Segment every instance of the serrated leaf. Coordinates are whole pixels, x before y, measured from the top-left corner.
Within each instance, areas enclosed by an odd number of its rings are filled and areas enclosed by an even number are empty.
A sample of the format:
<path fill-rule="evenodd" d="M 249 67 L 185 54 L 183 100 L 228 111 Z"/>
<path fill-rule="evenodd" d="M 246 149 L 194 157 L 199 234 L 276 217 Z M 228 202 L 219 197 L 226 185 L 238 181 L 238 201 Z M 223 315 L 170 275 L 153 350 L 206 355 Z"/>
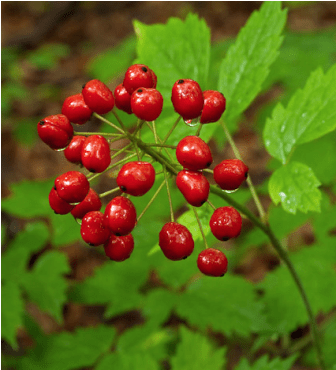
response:
<path fill-rule="evenodd" d="M 226 348 L 215 349 L 213 344 L 209 340 L 208 338 L 198 333 L 192 332 L 181 325 L 180 330 L 181 340 L 177 347 L 176 353 L 171 360 L 172 370 L 188 370 L 192 368 L 194 370 L 202 370 L 206 369 L 219 370 L 223 368 L 225 364 L 225 356 Z"/>
<path fill-rule="evenodd" d="M 101 326 L 77 329 L 74 333 L 63 332 L 59 334 L 41 338 L 37 343 L 36 347 L 34 348 L 16 364 L 16 370 L 70 370 L 78 368 L 92 366 L 98 359 L 101 355 L 107 352 L 111 345 L 115 335 L 115 329 L 111 327 Z"/>
<path fill-rule="evenodd" d="M 328 312 L 335 304 L 335 296 L 329 292 L 336 291 L 336 274 L 334 268 L 336 261 L 336 252 L 334 244 L 331 240 L 329 243 L 322 246 L 318 246 L 308 247 L 290 256 L 293 264 L 301 280 L 315 315 L 320 312 Z M 305 325 L 308 321 L 308 316 L 300 294 L 286 266 L 282 265 L 275 270 L 269 273 L 264 280 L 259 284 L 259 288 L 263 289 L 264 293 L 261 299 L 265 306 L 265 310 L 268 320 L 272 327 L 274 332 L 283 334 L 294 331 L 297 327 Z"/>
<path fill-rule="evenodd" d="M 10 188 L 12 195 L 2 200 L 2 210 L 17 217 L 28 218 L 40 216 L 46 216 L 51 214 L 51 211 L 48 198 L 49 193 L 54 183 L 54 178 L 46 181 L 24 181 L 12 184 Z"/>
<path fill-rule="evenodd" d="M 215 330 L 223 332 L 229 336 L 235 333 L 245 337 L 252 333 L 260 330 L 264 330 L 268 327 L 262 314 L 262 304 L 256 301 L 256 295 L 253 285 L 240 277 L 227 274 L 222 278 L 218 278 L 204 277 L 190 284 L 184 294 L 180 296 L 176 311 L 191 324 L 203 329 L 210 327 Z"/>
<path fill-rule="evenodd" d="M 30 299 L 37 304 L 43 310 L 54 316 L 60 322 L 62 318 L 62 307 L 66 300 L 66 295 L 67 283 L 63 275 L 70 271 L 65 254 L 56 251 L 52 251 L 42 255 L 35 264 L 31 273 L 25 275 L 25 278 L 22 283 Z"/>
<path fill-rule="evenodd" d="M 297 357 L 296 355 L 290 357 L 286 359 L 279 358 L 275 358 L 271 360 L 269 360 L 267 355 L 264 355 L 264 356 L 254 362 L 253 365 L 250 365 L 246 358 L 242 358 L 238 365 L 235 368 L 235 370 L 290 370 L 295 361 Z"/>
<path fill-rule="evenodd" d="M 43 247 L 45 246 L 49 236 L 49 232 L 45 223 L 41 222 L 28 223 L 24 230 L 17 234 L 16 238 L 10 243 L 3 255 L 1 263 L 2 271 L 2 279 L 5 281 L 10 281 L 20 283 L 25 279 L 26 270 L 30 255 L 39 251 Z"/>
<path fill-rule="evenodd" d="M 133 58 L 134 60 L 135 54 L 136 40 L 134 36 L 132 36 L 125 39 L 117 46 L 113 48 L 107 50 L 100 54 L 95 56 L 86 66 L 87 72 L 90 75 L 106 83 L 115 78 L 118 74 L 122 72 L 126 72 L 127 68 L 131 65 Z"/>
<path fill-rule="evenodd" d="M 223 93 L 227 100 L 227 108 L 224 114 L 224 121 L 230 124 L 245 110 L 254 99 L 260 91 L 262 84 L 269 72 L 270 66 L 278 55 L 278 50 L 282 41 L 281 33 L 286 20 L 286 10 L 281 10 L 281 2 L 264 2 L 259 11 L 254 12 L 250 17 L 246 24 L 241 30 L 234 44 L 230 47 L 226 56 L 221 65 L 218 89 Z"/>
<path fill-rule="evenodd" d="M 336 353 L 335 349 L 336 337 L 336 321 L 334 317 L 329 324 L 328 323 L 323 333 L 322 342 L 322 352 L 324 361 L 327 366 L 331 368 L 335 364 L 336 366 Z M 319 366 L 316 362 L 316 353 L 314 348 L 310 348 L 304 357 L 304 362 L 311 366 Z"/>
<path fill-rule="evenodd" d="M 283 209 L 288 212 L 295 214 L 297 210 L 304 212 L 313 211 L 320 212 L 321 192 L 317 188 L 321 185 L 319 181 L 315 176 L 312 170 L 307 166 L 298 162 L 290 162 L 290 163 L 277 169 L 272 175 L 269 181 L 269 192 L 273 202 L 277 204 L 281 202 Z"/>
<path fill-rule="evenodd" d="M 109 370 L 113 369 L 124 370 L 134 370 L 136 365 L 136 364 L 140 365 L 142 369 L 151 370 L 159 370 L 160 368 L 157 362 L 147 353 L 127 353 L 121 352 L 123 353 L 112 353 L 104 357 L 103 359 L 95 369 L 96 370 Z"/>
<path fill-rule="evenodd" d="M 304 88 L 296 91 L 285 109 L 280 102 L 274 109 L 272 113 L 272 118 L 268 119 L 264 129 L 263 136 L 265 145 L 269 153 L 274 157 L 278 159 L 284 164 L 287 162 L 290 155 L 297 145 L 306 143 L 318 138 L 330 132 L 336 128 L 336 113 L 334 109 L 336 102 L 336 63 L 325 75 L 320 67 L 311 74 Z"/>
<path fill-rule="evenodd" d="M 16 283 L 11 281 L 8 281 L 1 284 L 1 301 L 2 299 L 1 308 L 1 337 L 7 341 L 15 350 L 18 347 L 16 339 L 16 333 L 18 328 L 22 326 L 22 317 L 24 310 L 24 303 L 21 297 L 21 292 L 19 287 Z"/>

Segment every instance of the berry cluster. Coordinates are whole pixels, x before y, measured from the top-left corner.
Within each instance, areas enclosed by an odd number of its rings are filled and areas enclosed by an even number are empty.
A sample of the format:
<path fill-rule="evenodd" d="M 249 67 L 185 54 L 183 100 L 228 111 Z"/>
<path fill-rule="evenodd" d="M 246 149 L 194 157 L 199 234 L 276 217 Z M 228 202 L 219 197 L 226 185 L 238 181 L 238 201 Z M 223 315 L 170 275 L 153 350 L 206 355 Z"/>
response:
<path fill-rule="evenodd" d="M 179 79 L 172 87 L 171 99 L 174 109 L 185 121 L 197 119 L 200 126 L 197 134 L 184 137 L 175 148 L 177 163 L 168 151 L 171 146 L 165 144 L 167 137 L 162 141 L 155 130 L 155 120 L 160 116 L 163 106 L 163 97 L 156 88 L 157 78 L 154 72 L 147 66 L 140 64 L 134 64 L 126 71 L 123 82 L 115 88 L 114 93 L 100 80 L 91 80 L 84 85 L 81 93 L 66 98 L 60 114 L 49 116 L 40 121 L 37 126 L 39 137 L 54 150 L 64 150 L 65 157 L 69 162 L 79 165 L 89 171 L 86 175 L 78 171 L 69 171 L 57 177 L 49 194 L 49 203 L 54 212 L 61 215 L 70 213 L 81 225 L 81 235 L 83 240 L 91 246 L 104 245 L 105 255 L 115 261 L 122 261 L 129 258 L 134 248 L 134 240 L 131 233 L 144 212 L 138 218 L 135 207 L 130 198 L 144 195 L 151 190 L 158 175 L 164 173 L 164 181 L 149 203 L 144 211 L 148 208 L 164 184 L 166 184 L 171 210 L 171 221 L 165 224 L 159 233 L 159 245 L 164 255 L 169 259 L 174 261 L 184 259 L 192 254 L 194 247 L 194 240 L 188 228 L 174 221 L 169 188 L 168 174 L 176 175 L 176 186 L 189 204 L 193 207 L 201 207 L 206 201 L 215 209 L 209 221 L 211 231 L 218 240 L 223 241 L 236 237 L 240 234 L 242 222 L 239 212 L 231 206 L 216 208 L 209 202 L 210 184 L 204 172 L 212 172 L 214 180 L 221 189 L 229 191 L 237 189 L 247 177 L 248 168 L 242 161 L 235 159 L 224 160 L 215 166 L 213 171 L 208 169 L 214 163 L 210 148 L 199 136 L 201 125 L 219 121 L 225 109 L 226 101 L 222 93 L 212 90 L 202 91 L 198 83 L 189 79 Z M 211 248 L 207 248 L 198 255 L 197 264 L 200 271 L 208 276 L 223 276 L 227 270 L 227 259 L 222 251 Z M 82 125 L 90 119 L 92 115 L 108 123 L 119 132 L 115 134 L 75 133 L 72 124 Z M 99 195 L 90 187 L 90 181 L 101 173 L 118 167 L 116 180 L 118 187 Z M 127 131 L 117 113 L 116 108 L 130 114 L 134 114 L 139 120 L 134 132 Z M 155 143 L 148 145 L 140 139 L 138 133 L 145 122 L 154 133 Z M 111 155 L 110 141 L 115 141 L 125 137 L 130 140 L 130 144 Z M 116 192 L 121 193 L 112 198 L 103 212 L 101 198 Z M 119 127 L 100 116 L 111 111 L 119 123 Z M 122 160 L 111 165 L 113 158 L 129 149 L 132 154 Z M 152 161 L 160 162 L 163 170 L 156 174 Z M 142 160 L 143 156 L 149 156 L 149 161 Z M 170 159 L 163 154 L 162 150 L 166 151 Z M 138 160 L 132 160 L 136 155 Z"/>

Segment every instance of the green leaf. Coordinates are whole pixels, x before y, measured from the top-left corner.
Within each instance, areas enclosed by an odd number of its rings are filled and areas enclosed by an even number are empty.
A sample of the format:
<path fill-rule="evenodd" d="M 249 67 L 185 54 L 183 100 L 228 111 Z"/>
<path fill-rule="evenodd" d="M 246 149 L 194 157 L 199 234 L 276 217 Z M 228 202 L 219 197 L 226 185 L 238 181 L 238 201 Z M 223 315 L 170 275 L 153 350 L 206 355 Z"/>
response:
<path fill-rule="evenodd" d="M 10 188 L 12 195 L 2 200 L 2 210 L 17 217 L 28 218 L 51 215 L 52 211 L 49 204 L 48 197 L 50 191 L 54 183 L 54 179 L 43 181 L 24 181 L 12 184 Z"/>
<path fill-rule="evenodd" d="M 32 272 L 26 275 L 22 283 L 30 299 L 36 303 L 42 310 L 51 314 L 60 322 L 62 318 L 62 308 L 66 300 L 66 294 L 67 284 L 63 275 L 71 271 L 67 263 L 67 259 L 65 255 L 56 251 L 52 251 L 42 255 L 35 264 Z"/>
<path fill-rule="evenodd" d="M 100 325 L 96 327 L 88 328 L 82 328 L 78 329 L 73 333 L 64 332 L 54 335 L 41 338 L 37 343 L 36 347 L 29 351 L 28 355 L 22 358 L 22 360 L 17 362 L 16 367 L 17 370 L 38 370 L 42 369 L 49 370 L 70 370 L 83 367 L 88 367 L 94 365 L 100 356 L 108 351 L 116 334 L 114 328 Z"/>
<path fill-rule="evenodd" d="M 275 358 L 271 360 L 269 360 L 267 355 L 264 355 L 264 356 L 255 361 L 252 366 L 249 364 L 246 358 L 242 358 L 238 365 L 235 368 L 235 370 L 290 370 L 295 361 L 297 357 L 296 355 L 290 357 L 286 359 L 279 358 Z"/>
<path fill-rule="evenodd" d="M 315 216 L 312 222 L 314 230 L 314 235 L 317 242 L 322 245 L 329 242 L 330 238 L 333 238 L 332 234 L 332 230 L 336 228 L 336 204 L 330 204 L 330 199 L 326 194 L 322 193 L 321 213 L 313 215 Z"/>
<path fill-rule="evenodd" d="M 290 162 L 290 163 L 276 170 L 272 175 L 269 181 L 269 192 L 273 202 L 277 204 L 281 202 L 283 209 L 288 212 L 295 214 L 297 210 L 304 212 L 313 211 L 320 212 L 321 192 L 317 189 L 320 183 L 310 168 L 302 163 L 296 162 Z"/>
<path fill-rule="evenodd" d="M 322 341 L 322 348 L 323 358 L 327 366 L 331 368 L 334 364 L 336 367 L 336 353 L 335 349 L 336 337 L 336 321 L 334 317 L 329 324 L 328 323 L 324 331 Z M 314 348 L 312 348 L 304 355 L 304 362 L 311 366 L 318 366 L 316 359 L 316 353 Z"/>
<path fill-rule="evenodd" d="M 159 370 L 160 368 L 157 362 L 146 352 L 134 353 L 120 352 L 122 353 L 112 353 L 104 357 L 103 359 L 95 369 L 96 370 L 109 370 L 113 369 L 124 370 L 133 370 L 137 367 L 134 366 L 140 365 L 142 369 L 151 370 Z"/>
<path fill-rule="evenodd" d="M 27 58 L 30 63 L 38 69 L 45 69 L 43 70 L 51 69 L 57 66 L 58 61 L 63 58 L 69 55 L 70 49 L 69 45 L 65 44 L 57 43 L 59 44 L 49 44 L 41 46 L 38 50 L 31 52 Z"/>
<path fill-rule="evenodd" d="M 226 351 L 226 348 L 215 349 L 213 344 L 209 340 L 208 338 L 198 333 L 193 333 L 181 325 L 180 330 L 181 340 L 177 348 L 176 353 L 171 360 L 172 370 L 187 370 L 191 369 L 196 370 L 210 369 L 215 370 L 221 370 L 225 364 L 225 360 L 224 356 Z"/>
<path fill-rule="evenodd" d="M 32 146 L 35 143 L 38 136 L 36 128 L 37 123 L 40 119 L 32 117 L 34 118 L 27 118 L 19 120 L 16 120 L 16 125 L 13 131 L 13 135 L 14 135 L 16 141 L 17 141 L 22 145 L 28 146 Z"/>
<path fill-rule="evenodd" d="M 80 225 L 76 222 L 74 218 L 71 214 L 61 215 L 55 214 L 53 211 L 50 216 L 52 227 L 52 241 L 53 245 L 58 246 L 63 246 L 78 241 L 82 241 L 80 230 Z"/>
<path fill-rule="evenodd" d="M 285 109 L 280 102 L 274 109 L 271 118 L 267 120 L 263 134 L 264 142 L 269 153 L 274 157 L 278 159 L 284 164 L 288 161 L 290 155 L 297 145 L 306 143 L 318 138 L 330 132 L 336 128 L 336 113 L 334 109 L 336 102 L 336 63 L 325 75 L 320 68 L 311 74 L 304 88 L 297 90 Z"/>
<path fill-rule="evenodd" d="M 311 247 L 307 247 L 290 256 L 293 264 L 302 282 L 315 315 L 320 312 L 328 312 L 335 304 L 335 296 L 329 292 L 336 291 L 336 274 L 334 268 L 336 261 L 336 251 L 332 240 L 325 244 Z M 265 312 L 274 332 L 283 334 L 294 331 L 297 327 L 305 325 L 308 321 L 308 316 L 300 294 L 286 266 L 282 265 L 275 270 L 269 273 L 264 280 L 259 284 L 259 288 L 264 290 L 261 300 L 265 306 Z"/>
<path fill-rule="evenodd" d="M 136 40 L 134 36 L 132 36 L 125 39 L 117 46 L 113 48 L 109 49 L 98 55 L 93 58 L 87 65 L 86 69 L 88 74 L 106 83 L 107 83 L 117 76 L 120 72 L 126 72 L 127 68 L 131 65 L 135 55 Z"/>
<path fill-rule="evenodd" d="M 21 292 L 19 287 L 16 283 L 11 281 L 6 282 L 2 283 L 1 290 L 1 320 L 2 324 L 1 331 L 1 337 L 7 341 L 15 349 L 19 348 L 18 347 L 16 339 L 16 333 L 18 328 L 22 326 L 22 317 L 24 310 L 24 303 L 21 297 Z"/>
<path fill-rule="evenodd" d="M 174 83 L 179 79 L 184 78 L 188 78 L 196 80 L 204 90 L 208 76 L 210 53 L 210 31 L 203 19 L 199 19 L 196 14 L 189 14 L 184 21 L 177 18 L 170 18 L 166 25 L 158 24 L 148 26 L 138 21 L 134 21 L 134 26 L 137 38 L 137 51 L 138 57 L 137 61 L 148 65 L 156 74 L 158 78 L 158 88 L 162 94 L 166 103 L 170 103 L 171 90 Z"/>
<path fill-rule="evenodd" d="M 245 337 L 252 333 L 260 330 L 264 330 L 268 327 L 262 314 L 262 304 L 256 301 L 256 294 L 252 284 L 240 277 L 227 274 L 222 278 L 203 277 L 190 284 L 185 292 L 181 295 L 176 309 L 177 313 L 188 321 L 191 325 L 195 325 L 202 330 L 210 327 L 216 331 L 222 331 L 229 336 L 235 333 Z"/>
<path fill-rule="evenodd" d="M 17 234 L 15 239 L 11 242 L 3 254 L 1 263 L 2 269 L 2 280 L 20 283 L 26 278 L 26 271 L 30 256 L 43 248 L 48 240 L 49 232 L 45 223 L 41 222 L 28 223 L 24 230 Z"/>
<path fill-rule="evenodd" d="M 224 114 L 224 121 L 230 125 L 250 104 L 261 90 L 262 84 L 269 72 L 270 66 L 278 55 L 278 50 L 282 41 L 281 33 L 286 21 L 286 10 L 281 10 L 281 2 L 264 2 L 259 11 L 254 12 L 239 33 L 235 43 L 230 47 L 225 58 L 222 63 L 218 85 L 218 90 L 222 92 L 227 100 L 227 108 Z"/>

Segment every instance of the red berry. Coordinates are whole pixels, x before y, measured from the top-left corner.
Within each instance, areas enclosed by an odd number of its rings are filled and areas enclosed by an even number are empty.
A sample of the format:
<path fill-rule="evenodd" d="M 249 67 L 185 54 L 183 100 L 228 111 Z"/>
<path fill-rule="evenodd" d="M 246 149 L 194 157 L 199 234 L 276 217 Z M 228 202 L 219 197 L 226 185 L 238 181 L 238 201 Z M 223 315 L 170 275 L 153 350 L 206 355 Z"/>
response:
<path fill-rule="evenodd" d="M 208 198 L 210 187 L 209 183 L 207 179 L 201 172 L 195 171 L 185 170 L 181 170 L 178 174 L 176 178 L 176 184 L 178 188 L 181 192 L 185 198 L 187 202 L 193 206 L 198 207 L 202 206 Z"/>
<path fill-rule="evenodd" d="M 67 147 L 64 151 L 64 154 L 67 160 L 72 163 L 81 164 L 81 152 L 83 144 L 87 137 L 78 135 L 79 136 L 74 136 L 71 141 Z"/>
<path fill-rule="evenodd" d="M 129 258 L 134 248 L 134 242 L 133 235 L 129 234 L 125 236 L 116 236 L 112 234 L 107 241 L 104 246 L 105 254 L 112 260 L 120 262 L 125 260 Z"/>
<path fill-rule="evenodd" d="M 56 150 L 65 148 L 69 143 L 73 135 L 73 128 L 70 122 L 66 116 L 62 114 L 59 114 L 46 117 L 37 124 L 37 128 L 38 134 L 42 141 L 51 147 L 51 148 Z"/>
<path fill-rule="evenodd" d="M 100 199 L 97 193 L 91 188 L 90 189 L 87 195 L 84 200 L 77 205 L 75 207 L 71 212 L 71 213 L 75 218 L 82 219 L 88 212 L 95 211 L 100 211 L 102 204 Z"/>
<path fill-rule="evenodd" d="M 150 70 L 152 76 L 153 82 L 153 86 L 151 87 L 156 88 L 157 84 L 157 77 L 155 73 L 154 74 L 153 70 Z"/>
<path fill-rule="evenodd" d="M 117 196 L 110 201 L 107 205 L 105 211 L 105 222 L 106 224 L 112 232 L 114 234 L 118 236 L 123 236 L 128 234 L 132 231 L 135 226 L 137 221 L 136 210 L 132 202 L 128 199 L 122 196 Z"/>
<path fill-rule="evenodd" d="M 89 191 L 90 187 L 89 183 L 85 175 L 77 171 L 70 171 L 63 174 L 56 178 L 55 183 L 55 189 L 60 198 L 64 200 L 69 203 L 77 203 L 83 201 Z"/>
<path fill-rule="evenodd" d="M 162 112 L 163 102 L 163 98 L 160 92 L 153 88 L 140 88 L 133 92 L 131 99 L 131 108 L 133 113 L 139 118 L 146 121 L 153 121 L 157 119 Z"/>
<path fill-rule="evenodd" d="M 177 146 L 176 151 L 176 155 L 177 159 L 182 166 L 190 170 L 200 170 L 208 167 L 212 164 L 213 158 L 209 147 L 202 139 L 197 136 L 187 136 L 180 141 Z"/>
<path fill-rule="evenodd" d="M 180 79 L 173 85 L 171 98 L 175 111 L 182 116 L 184 120 L 194 119 L 200 116 L 203 108 L 204 103 L 203 94 L 201 89 L 199 85 L 196 81 L 189 79 Z"/>
<path fill-rule="evenodd" d="M 138 161 L 126 163 L 120 170 L 116 180 L 118 185 L 122 191 L 128 194 L 135 196 L 141 196 L 148 192 L 154 184 L 155 178 L 155 172 L 154 168 L 150 163 L 146 162 Z"/>
<path fill-rule="evenodd" d="M 208 90 L 203 92 L 204 100 L 204 105 L 201 116 L 200 121 L 203 124 L 214 122 L 218 121 L 224 112 L 226 107 L 226 100 L 223 94 L 217 91 L 212 90 Z"/>
<path fill-rule="evenodd" d="M 49 202 L 50 206 L 54 211 L 56 214 L 65 215 L 63 214 L 67 214 L 76 206 L 70 204 L 59 197 L 56 190 L 52 188 L 49 194 Z"/>
<path fill-rule="evenodd" d="M 104 171 L 111 163 L 110 149 L 109 145 L 107 141 L 103 136 L 99 135 L 92 135 L 87 137 L 82 147 L 81 155 L 81 159 L 83 166 L 91 172 L 95 172 L 99 173 Z"/>
<path fill-rule="evenodd" d="M 165 256 L 169 259 L 174 261 L 184 259 L 188 257 L 193 251 L 194 247 L 194 242 L 191 234 L 189 230 L 184 226 L 178 223 L 174 222 L 169 222 L 164 225 L 159 234 L 159 244 Z"/>
<path fill-rule="evenodd" d="M 131 96 L 127 91 L 123 85 L 124 84 L 119 84 L 116 88 L 114 92 L 115 102 L 117 108 L 129 114 L 132 114 L 131 103 Z"/>
<path fill-rule="evenodd" d="M 216 209 L 211 217 L 209 224 L 212 232 L 215 237 L 220 240 L 225 241 L 231 238 L 237 237 L 240 233 L 242 225 L 242 220 L 241 216 L 237 210 L 232 207 L 228 206 L 226 207 L 221 207 Z"/>
<path fill-rule="evenodd" d="M 86 104 L 83 97 L 81 93 L 66 98 L 63 104 L 62 109 L 62 113 L 68 118 L 70 122 L 81 125 L 88 121 L 91 117 L 92 111 Z"/>
<path fill-rule="evenodd" d="M 104 221 L 104 213 L 97 211 L 91 211 L 84 216 L 82 220 L 81 229 L 81 236 L 84 241 L 92 246 L 98 246 L 105 243 L 108 239 L 111 233 L 109 229 L 105 226 Z"/>
<path fill-rule="evenodd" d="M 114 99 L 112 91 L 102 82 L 98 79 L 94 79 L 86 83 L 82 90 L 82 94 L 85 102 L 90 109 L 94 112 L 101 114 L 105 114 L 109 112 L 113 109 L 114 105 Z"/>
<path fill-rule="evenodd" d="M 123 84 L 129 94 L 132 94 L 136 89 L 141 88 L 153 88 L 155 83 L 153 80 L 153 76 L 150 68 L 145 65 L 141 64 L 136 64 L 129 67 L 126 72 L 124 77 Z"/>
<path fill-rule="evenodd" d="M 214 168 L 214 174 L 213 172 L 215 182 L 224 190 L 234 190 L 238 188 L 247 177 L 249 168 L 239 159 L 230 159 L 228 160 L 224 160 L 220 163 Z"/>
<path fill-rule="evenodd" d="M 228 261 L 224 253 L 219 250 L 213 248 L 209 248 L 202 251 L 199 255 L 197 260 L 197 264 L 200 271 L 204 274 L 209 276 L 213 276 L 217 277 L 222 276 L 227 272 Z"/>

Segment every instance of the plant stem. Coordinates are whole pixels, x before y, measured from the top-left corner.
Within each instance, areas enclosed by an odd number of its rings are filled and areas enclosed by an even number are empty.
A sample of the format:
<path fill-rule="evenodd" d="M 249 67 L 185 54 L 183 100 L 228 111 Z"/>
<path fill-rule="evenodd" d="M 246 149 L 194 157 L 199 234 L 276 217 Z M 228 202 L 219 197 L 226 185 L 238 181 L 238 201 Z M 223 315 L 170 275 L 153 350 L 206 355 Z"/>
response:
<path fill-rule="evenodd" d="M 249 175 L 246 180 L 247 183 L 251 192 L 251 194 L 257 207 L 261 219 L 263 223 L 266 223 L 267 219 L 267 217 L 253 184 Z M 220 122 L 222 126 L 226 136 L 228 140 L 237 159 L 242 160 L 242 158 L 238 149 L 230 133 L 225 124 L 221 119 Z"/>
<path fill-rule="evenodd" d="M 167 148 L 176 149 L 176 146 L 172 145 L 164 144 L 148 143 L 150 144 L 146 144 L 147 146 L 152 147 Z"/>
<path fill-rule="evenodd" d="M 174 129 L 175 129 L 181 118 L 181 116 L 179 116 L 169 131 L 165 137 L 162 142 L 162 144 L 165 144 L 169 137 L 172 133 Z"/>
<path fill-rule="evenodd" d="M 103 193 L 99 194 L 99 198 L 102 198 L 108 195 L 115 193 L 115 192 L 120 191 L 120 188 L 118 187 L 115 188 L 110 190 Z"/>
<path fill-rule="evenodd" d="M 105 118 L 100 115 L 96 113 L 93 113 L 93 117 L 94 116 L 103 122 L 109 125 L 114 128 L 122 134 L 125 134 L 125 131 L 121 129 L 117 126 Z M 112 111 L 113 113 L 113 110 Z"/>
<path fill-rule="evenodd" d="M 194 214 L 196 219 L 202 236 L 205 246 L 205 248 L 208 248 L 209 247 L 205 236 L 203 228 L 198 215 L 196 210 L 195 207 L 192 207 Z"/>
<path fill-rule="evenodd" d="M 108 133 L 92 132 L 78 132 L 74 131 L 74 135 L 83 136 L 97 135 L 106 136 L 120 137 L 125 136 L 122 134 L 112 133 Z"/>
<path fill-rule="evenodd" d="M 199 136 L 202 128 L 203 126 L 203 124 L 201 123 L 199 123 L 199 126 L 195 134 L 195 136 Z"/>
<path fill-rule="evenodd" d="M 150 200 L 147 204 L 143 211 L 141 213 L 138 217 L 137 222 L 139 222 L 139 221 L 144 214 L 148 209 L 155 199 L 161 190 L 162 188 L 165 184 L 165 180 L 164 180 L 159 187 Z"/>
<path fill-rule="evenodd" d="M 163 168 L 164 172 L 165 181 L 166 185 L 168 198 L 169 201 L 170 211 L 171 222 L 174 222 L 174 214 L 173 209 L 171 196 L 170 192 L 170 188 L 169 186 L 167 172 L 166 167 Z"/>

